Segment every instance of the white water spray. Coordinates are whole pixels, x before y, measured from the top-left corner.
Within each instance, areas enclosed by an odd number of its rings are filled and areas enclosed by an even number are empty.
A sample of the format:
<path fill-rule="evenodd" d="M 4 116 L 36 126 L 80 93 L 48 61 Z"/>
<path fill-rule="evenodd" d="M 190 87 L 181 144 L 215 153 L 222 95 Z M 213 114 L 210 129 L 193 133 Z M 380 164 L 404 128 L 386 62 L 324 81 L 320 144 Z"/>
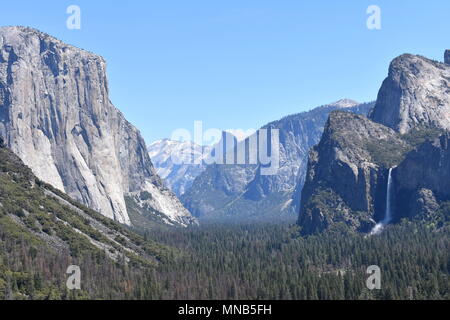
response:
<path fill-rule="evenodd" d="M 386 210 L 384 219 L 375 226 L 372 230 L 370 234 L 373 235 L 381 233 L 385 226 L 389 224 L 392 220 L 392 210 L 391 206 L 393 190 L 393 186 L 392 173 L 394 168 L 390 168 L 389 170 L 388 179 L 387 189 L 386 202 Z"/>

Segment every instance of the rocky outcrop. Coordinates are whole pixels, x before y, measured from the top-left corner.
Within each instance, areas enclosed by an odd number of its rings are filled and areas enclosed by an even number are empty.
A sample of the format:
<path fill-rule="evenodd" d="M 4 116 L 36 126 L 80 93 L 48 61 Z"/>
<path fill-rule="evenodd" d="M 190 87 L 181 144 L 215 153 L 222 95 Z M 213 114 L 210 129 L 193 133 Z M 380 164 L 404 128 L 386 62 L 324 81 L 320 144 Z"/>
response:
<path fill-rule="evenodd" d="M 259 163 L 255 165 L 210 165 L 195 181 L 193 185 L 181 198 L 184 204 L 194 215 L 203 219 L 229 219 L 236 221 L 247 219 L 258 220 L 295 219 L 301 190 L 303 186 L 307 165 L 308 150 L 319 142 L 329 113 L 335 110 L 345 110 L 356 113 L 366 114 L 374 104 L 359 104 L 354 101 L 346 99 L 332 104 L 316 108 L 308 112 L 292 115 L 268 124 L 261 129 L 279 129 L 279 167 L 273 175 L 264 175 L 261 171 L 264 166 Z M 248 148 L 251 137 L 241 142 Z"/>
<path fill-rule="evenodd" d="M 444 61 L 446 64 L 450 64 L 450 50 L 446 50 L 445 53 L 444 57 Z"/>
<path fill-rule="evenodd" d="M 354 230 L 367 232 L 375 222 L 390 223 L 399 221 L 403 218 L 429 219 L 441 222 L 449 219 L 448 201 L 450 200 L 450 171 L 449 134 L 442 134 L 450 129 L 450 66 L 418 56 L 402 55 L 394 60 L 391 64 L 388 77 L 381 87 L 375 107 L 370 113 L 370 119 L 340 112 L 332 113 L 320 143 L 311 150 L 306 182 L 302 195 L 299 222 L 305 235 L 318 232 L 341 223 Z M 387 194 L 388 171 L 392 171 L 389 198 Z"/>
<path fill-rule="evenodd" d="M 369 120 L 365 117 L 344 112 L 337 111 L 331 113 L 322 138 L 319 144 L 312 149 L 309 157 L 308 170 L 301 200 L 301 211 L 299 222 L 305 234 L 320 232 L 329 226 L 341 223 L 359 231 L 365 232 L 369 231 L 376 221 L 382 219 L 385 209 L 386 190 L 388 169 L 400 162 L 408 146 L 394 130 Z"/>
<path fill-rule="evenodd" d="M 396 170 L 396 183 L 397 205 L 398 218 L 414 218 L 419 216 L 428 217 L 437 211 L 441 202 L 450 201 L 450 132 L 433 140 L 427 141 L 417 148 L 409 153 L 404 161 L 400 164 Z"/>
<path fill-rule="evenodd" d="M 406 54 L 393 60 L 389 69 L 389 74 L 382 86 L 379 92 L 376 104 L 369 117 L 374 121 L 385 125 L 403 134 L 408 132 L 418 126 L 443 128 L 441 129 L 450 130 L 450 65 L 434 61 L 421 56 Z"/>
<path fill-rule="evenodd" d="M 33 29 L 22 27 L 1 27 L 0 32 L 0 135 L 4 137 L 6 143 L 33 171 L 39 178 L 106 216 L 126 224 L 131 224 L 124 196 L 147 192 L 152 195 L 145 200 L 155 211 L 162 212 L 173 223 L 185 225 L 194 220 L 172 192 L 165 187 L 153 168 L 144 142 L 138 130 L 129 123 L 110 101 L 105 62 L 101 57 L 66 44 L 50 36 Z"/>

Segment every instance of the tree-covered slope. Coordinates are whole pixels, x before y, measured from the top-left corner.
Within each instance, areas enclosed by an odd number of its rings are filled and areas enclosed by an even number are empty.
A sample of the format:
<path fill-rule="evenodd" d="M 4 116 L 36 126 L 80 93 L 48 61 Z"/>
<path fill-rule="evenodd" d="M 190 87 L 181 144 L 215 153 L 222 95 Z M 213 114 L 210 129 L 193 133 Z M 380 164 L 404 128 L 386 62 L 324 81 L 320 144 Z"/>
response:
<path fill-rule="evenodd" d="M 185 229 L 175 228 L 155 229 L 141 237 L 99 214 L 85 208 L 36 179 L 28 168 L 8 149 L 0 148 L 0 299 L 404 299 L 448 299 L 450 290 L 449 281 L 449 227 L 439 228 L 422 222 L 406 223 L 394 226 L 378 237 L 368 237 L 336 231 L 305 238 L 299 236 L 298 228 L 286 225 L 235 225 L 207 226 Z M 381 290 L 369 291 L 366 286 L 367 268 L 370 264 L 380 266 L 383 279 Z M 81 269 L 81 291 L 66 290 L 67 271 L 68 265 L 78 265 Z"/>
<path fill-rule="evenodd" d="M 29 168 L 25 166 L 19 158 L 3 145 L 0 139 L 0 298 L 33 299 L 74 297 L 99 298 L 127 298 L 126 284 L 127 278 L 145 268 L 153 268 L 170 255 L 170 248 L 149 241 L 115 222 L 79 204 L 57 190 L 37 179 Z M 66 271 L 70 265 L 79 265 L 82 271 L 83 291 L 68 293 L 65 288 L 67 276 Z"/>

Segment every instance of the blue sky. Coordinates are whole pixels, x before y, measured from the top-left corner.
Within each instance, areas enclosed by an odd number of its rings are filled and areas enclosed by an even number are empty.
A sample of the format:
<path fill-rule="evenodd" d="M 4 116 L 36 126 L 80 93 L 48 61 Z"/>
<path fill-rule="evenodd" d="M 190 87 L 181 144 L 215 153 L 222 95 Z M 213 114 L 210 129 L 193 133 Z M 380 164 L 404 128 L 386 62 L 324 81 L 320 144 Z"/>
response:
<path fill-rule="evenodd" d="M 396 56 L 406 52 L 424 55 L 442 61 L 444 49 L 450 48 L 448 25 L 450 18 L 450 0 L 372 0 L 258 1 L 254 0 L 200 1 L 195 0 L 163 1 L 48 0 L 34 1 L 2 1 L 0 12 L 0 25 L 27 25 L 49 33 L 69 43 L 99 54 L 107 59 L 111 97 L 112 101 L 143 134 L 148 143 L 160 138 L 169 137 L 175 129 L 184 128 L 193 131 L 194 121 L 202 120 L 206 129 L 257 128 L 273 120 L 343 98 L 350 98 L 363 102 L 375 99 L 380 86 L 387 73 L 389 62 Z M 73 4 L 81 8 L 82 30 L 70 30 L 66 29 L 67 7 Z M 369 30 L 366 26 L 368 5 L 377 5 L 381 8 L 382 30 Z"/>

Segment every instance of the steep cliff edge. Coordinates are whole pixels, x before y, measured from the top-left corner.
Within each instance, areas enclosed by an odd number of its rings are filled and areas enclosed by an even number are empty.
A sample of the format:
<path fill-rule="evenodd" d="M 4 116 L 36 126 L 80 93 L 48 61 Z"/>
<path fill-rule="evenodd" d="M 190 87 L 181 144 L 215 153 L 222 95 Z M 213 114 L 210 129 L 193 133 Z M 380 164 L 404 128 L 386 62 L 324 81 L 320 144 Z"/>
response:
<path fill-rule="evenodd" d="M 215 165 L 209 165 L 202 174 L 197 177 L 193 185 L 181 198 L 186 207 L 197 217 L 214 220 L 225 219 L 230 219 L 234 221 L 251 220 L 263 220 L 272 221 L 280 219 L 294 221 L 298 212 L 297 208 L 306 173 L 308 153 L 310 148 L 319 142 L 329 113 L 335 110 L 346 110 L 353 113 L 366 114 L 373 107 L 373 103 L 360 104 L 347 98 L 339 101 L 304 112 L 288 116 L 263 126 L 262 129 L 273 130 L 279 130 L 279 167 L 273 175 L 261 175 L 261 164 Z M 248 143 L 251 137 L 240 143 Z"/>
<path fill-rule="evenodd" d="M 450 130 L 450 65 L 428 59 L 424 57 L 415 55 L 405 54 L 393 60 L 390 66 L 388 77 L 384 81 L 378 95 L 376 104 L 369 117 L 374 121 L 385 125 L 403 134 L 408 132 L 418 126 L 443 128 L 441 129 Z"/>
<path fill-rule="evenodd" d="M 450 210 L 446 211 L 448 206 L 450 209 L 450 133 L 446 133 L 440 137 L 427 141 L 408 154 L 406 158 L 398 167 L 395 172 L 396 188 L 396 205 L 397 219 L 406 218 L 418 219 L 432 221 L 439 223 L 450 220 Z"/>
<path fill-rule="evenodd" d="M 367 118 L 339 112 L 331 114 L 324 134 L 319 145 L 313 148 L 310 154 L 306 183 L 302 193 L 299 223 L 304 234 L 314 233 L 342 224 L 355 231 L 368 232 L 375 222 L 387 221 L 387 215 L 390 222 L 397 222 L 404 218 L 426 220 L 439 224 L 448 222 L 450 210 L 449 176 L 450 160 L 448 152 L 448 131 L 450 127 L 450 65 L 407 54 L 397 58 L 391 63 L 388 76 L 381 88 L 374 108 Z M 448 63 L 448 52 L 445 59 Z M 388 192 L 388 176 L 390 187 Z"/>
<path fill-rule="evenodd" d="M 106 72 L 106 63 L 101 57 L 66 44 L 48 35 L 33 29 L 22 27 L 1 27 L 0 32 L 0 136 L 4 137 L 6 144 L 31 168 L 38 178 L 50 184 L 105 216 L 126 224 L 131 224 L 125 200 L 129 196 L 154 211 L 162 214 L 167 223 L 186 225 L 195 221 L 172 192 L 165 187 L 153 168 L 143 140 L 139 133 L 110 102 Z M 140 196 L 143 192 L 150 195 L 143 200 Z"/>
<path fill-rule="evenodd" d="M 383 213 L 385 209 L 384 201 L 377 201 L 385 198 L 387 174 L 389 168 L 399 163 L 408 149 L 408 144 L 393 130 L 369 120 L 366 117 L 337 111 L 330 114 L 321 142 L 310 151 L 308 167 L 305 185 L 302 193 L 299 223 L 303 228 L 303 233 L 312 233 L 319 232 L 336 223 L 343 223 L 355 230 L 367 232 L 375 225 L 375 221 L 383 218 Z"/>

